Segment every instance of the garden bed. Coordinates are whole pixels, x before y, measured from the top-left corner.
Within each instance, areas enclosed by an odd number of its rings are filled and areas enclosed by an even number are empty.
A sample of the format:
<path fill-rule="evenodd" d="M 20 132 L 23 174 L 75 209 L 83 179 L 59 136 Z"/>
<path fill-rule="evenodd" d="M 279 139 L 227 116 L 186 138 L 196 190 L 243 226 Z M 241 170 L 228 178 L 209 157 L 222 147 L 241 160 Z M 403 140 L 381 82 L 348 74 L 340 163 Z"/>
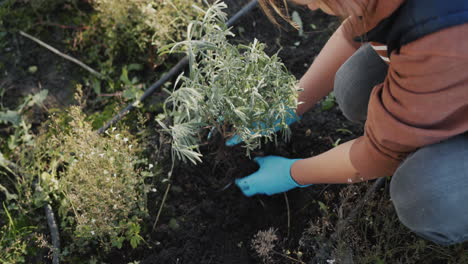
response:
<path fill-rule="evenodd" d="M 343 186 L 332 186 L 324 185 L 288 192 L 286 197 L 282 194 L 271 197 L 261 196 L 246 198 L 233 183 L 234 179 L 244 177 L 256 171 L 258 166 L 246 156 L 243 147 L 224 147 L 220 141 L 216 152 L 203 148 L 204 162 L 198 166 L 188 165 L 177 166 L 173 174 L 173 185 L 159 224 L 152 238 L 157 242 L 150 254 L 142 263 L 259 263 L 251 246 L 251 240 L 258 231 L 277 228 L 282 247 L 293 251 L 299 248 L 299 241 L 304 230 L 310 221 L 319 217 L 319 205 L 316 200 L 322 200 L 321 195 L 326 190 L 339 191 Z M 323 14 L 307 14 L 306 9 L 301 12 L 303 22 L 307 27 L 302 37 L 294 30 L 287 32 L 272 25 L 260 10 L 256 9 L 240 21 L 235 28 L 236 36 L 232 41 L 246 43 L 256 38 L 267 44 L 267 49 L 271 54 L 281 49 L 280 56 L 289 70 L 299 78 L 306 70 L 337 25 L 338 21 Z M 273 143 L 265 146 L 260 151 L 254 152 L 251 156 L 278 155 L 293 158 L 303 158 L 321 153 L 333 147 L 336 140 L 347 141 L 362 134 L 362 126 L 346 121 L 337 107 L 323 111 L 319 104 L 312 112 L 306 113 L 300 123 L 292 126 L 293 134 L 289 143 L 280 142 L 276 148 Z M 229 5 L 231 1 L 227 1 L 231 13 L 240 8 L 240 3 Z M 288 263 L 288 259 L 282 259 L 279 263 Z M 291 221 L 288 228 L 288 217 Z M 158 209 L 155 205 L 153 213 Z"/>
<path fill-rule="evenodd" d="M 149 214 L 141 225 L 141 234 L 144 241 L 135 248 L 125 242 L 120 250 L 115 247 L 107 254 L 97 254 L 99 247 L 86 254 L 93 254 L 106 263 L 179 263 L 183 264 L 236 263 L 240 264 L 269 262 L 274 263 L 463 263 L 459 260 L 468 260 L 468 244 L 443 249 L 417 238 L 399 223 L 388 196 L 388 178 L 384 187 L 377 190 L 373 200 L 368 203 L 344 229 L 344 234 L 336 234 L 337 222 L 344 219 L 360 202 L 372 183 L 364 183 L 353 185 L 320 185 L 297 189 L 279 195 L 245 197 L 233 182 L 256 171 L 258 167 L 245 153 L 243 146 L 226 147 L 219 134 L 209 144 L 202 147 L 203 163 L 196 165 L 177 162 L 169 181 L 164 180 L 171 169 L 169 150 L 162 148 L 159 133 L 160 127 L 154 118 L 160 113 L 164 94 L 158 91 L 145 103 L 145 107 L 136 109 L 138 113 L 122 121 L 128 126 L 137 115 L 146 118 L 145 127 L 131 127 L 131 131 L 145 139 L 150 163 L 162 168 L 162 174 L 149 182 L 154 185 L 148 193 L 147 205 Z M 118 108 L 130 103 L 115 95 L 110 99 L 95 94 L 88 80 L 81 79 L 83 72 L 71 63 L 62 59 L 17 34 L 9 34 L 4 48 L 7 52 L 0 54 L 0 68 L 5 77 L 0 82 L 4 106 L 17 106 L 24 96 L 46 89 L 50 92 L 44 107 L 34 107 L 32 131 L 37 132 L 50 113 L 58 113 L 72 102 L 76 83 L 85 83 L 84 98 L 90 101 L 84 110 L 87 114 L 101 113 L 100 124 L 110 118 Z M 277 52 L 289 71 L 298 78 L 304 74 L 335 28 L 339 25 L 339 21 L 320 12 L 311 12 L 303 8 L 294 8 L 302 21 L 304 34 L 291 30 L 282 30 L 272 24 L 258 7 L 234 24 L 232 43 L 250 44 L 255 38 L 266 44 L 266 52 L 271 55 Z M 292 158 L 305 158 L 325 152 L 338 144 L 363 135 L 363 126 L 346 120 L 335 104 L 330 100 L 326 103 L 321 103 L 303 116 L 301 121 L 292 125 L 292 136 L 289 142 L 279 141 L 277 145 L 270 143 L 251 153 L 251 157 L 277 155 Z M 71 38 L 70 28 L 47 26 L 48 31 L 37 30 L 51 45 L 66 50 L 63 39 Z M 260 257 L 258 250 L 252 247 L 253 240 L 259 231 L 274 230 L 276 238 L 267 258 Z M 140 82 L 151 83 L 177 61 L 175 55 L 152 70 L 139 72 Z M 50 262 L 47 246 L 35 251 L 36 255 L 27 257 L 28 263 Z M 227 0 L 229 17 L 250 1 Z M 38 226 L 36 232 L 48 233 L 47 226 Z M 66 52 L 80 57 L 79 50 Z M 113 106 L 104 111 L 107 102 L 112 102 Z M 3 133 L 9 129 L 6 125 L 2 125 Z M 87 7 L 88 1 L 78 1 Z M 0 219 L 0 225 L 8 222 L 4 219 Z M 155 222 L 162 207 L 160 218 Z M 147 75 L 149 80 L 141 81 Z M 169 193 L 165 193 L 169 183 Z M 92 259 L 87 255 L 82 259 Z"/>

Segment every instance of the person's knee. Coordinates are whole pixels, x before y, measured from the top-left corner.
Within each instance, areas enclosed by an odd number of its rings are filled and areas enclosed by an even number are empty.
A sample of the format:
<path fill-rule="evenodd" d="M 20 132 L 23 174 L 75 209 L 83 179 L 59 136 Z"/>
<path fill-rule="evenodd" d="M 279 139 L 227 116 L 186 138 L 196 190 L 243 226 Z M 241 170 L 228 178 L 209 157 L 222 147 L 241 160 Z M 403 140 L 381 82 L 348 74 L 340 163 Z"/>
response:
<path fill-rule="evenodd" d="M 391 197 L 399 219 L 401 223 L 415 233 L 424 238 L 442 245 L 449 245 L 463 242 L 468 240 L 468 214 L 466 208 L 462 208 L 464 203 L 453 203 L 453 200 L 458 200 L 457 198 L 441 196 L 434 187 L 433 193 L 422 194 L 420 193 L 430 191 L 429 189 L 419 190 L 417 186 L 413 186 L 414 188 L 411 193 L 406 190 L 402 191 L 401 183 L 392 184 L 391 191 Z M 398 175 L 401 177 L 405 177 L 409 175 Z"/>
<path fill-rule="evenodd" d="M 384 81 L 388 67 L 377 54 L 370 45 L 363 46 L 340 67 L 335 75 L 334 84 L 334 92 L 336 100 L 345 117 L 354 122 L 362 123 L 366 120 L 368 104 L 371 92 L 374 86 Z"/>
<path fill-rule="evenodd" d="M 367 109 L 363 109 L 363 107 L 358 107 L 359 102 L 355 100 L 356 94 L 352 90 L 356 87 L 352 85 L 353 81 L 350 79 L 354 77 L 350 74 L 349 65 L 344 64 L 337 72 L 334 83 L 334 91 L 335 99 L 340 109 L 345 117 L 352 122 L 361 123 L 365 121 L 367 116 Z"/>
<path fill-rule="evenodd" d="M 411 230 L 421 236 L 438 244 L 445 245 L 460 243 L 468 240 L 468 207 L 465 203 L 468 199 L 468 180 L 467 160 L 466 149 L 468 139 L 455 138 L 452 142 L 441 143 L 419 150 L 405 160 L 393 176 L 390 191 L 391 197 L 400 221 Z M 451 154 L 445 153 L 452 148 Z"/>
<path fill-rule="evenodd" d="M 392 197 L 393 203 L 397 212 L 398 217 L 401 223 L 413 232 L 422 237 L 435 243 L 442 245 L 451 245 L 463 242 L 468 240 L 468 235 L 466 232 L 466 222 L 463 223 L 454 216 L 453 212 L 449 214 L 443 214 L 448 210 L 442 210 L 442 212 L 437 212 L 439 208 L 435 204 L 428 205 L 408 206 L 407 200 L 398 199 L 398 195 L 393 194 Z"/>

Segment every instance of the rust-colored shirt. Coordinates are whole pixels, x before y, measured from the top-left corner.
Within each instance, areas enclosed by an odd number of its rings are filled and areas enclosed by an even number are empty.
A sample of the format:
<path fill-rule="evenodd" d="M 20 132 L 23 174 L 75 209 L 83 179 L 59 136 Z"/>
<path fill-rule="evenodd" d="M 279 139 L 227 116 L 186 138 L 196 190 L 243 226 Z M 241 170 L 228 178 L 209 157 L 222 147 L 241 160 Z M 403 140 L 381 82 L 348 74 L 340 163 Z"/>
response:
<path fill-rule="evenodd" d="M 404 159 L 419 148 L 442 141 L 451 137 L 468 131 L 468 23 L 444 29 L 426 36 L 401 47 L 399 52 L 395 51 L 390 54 L 388 75 L 383 83 L 373 87 L 368 108 L 368 115 L 365 127 L 365 134 L 356 140 L 350 151 L 350 158 L 353 165 L 365 179 L 392 175 Z M 393 13 L 405 0 L 381 0 L 376 2 L 376 11 L 367 22 L 368 28 L 362 29 L 366 32 Z M 357 20 L 349 19 L 347 23 L 358 23 Z M 363 32 L 353 32 L 355 37 Z"/>

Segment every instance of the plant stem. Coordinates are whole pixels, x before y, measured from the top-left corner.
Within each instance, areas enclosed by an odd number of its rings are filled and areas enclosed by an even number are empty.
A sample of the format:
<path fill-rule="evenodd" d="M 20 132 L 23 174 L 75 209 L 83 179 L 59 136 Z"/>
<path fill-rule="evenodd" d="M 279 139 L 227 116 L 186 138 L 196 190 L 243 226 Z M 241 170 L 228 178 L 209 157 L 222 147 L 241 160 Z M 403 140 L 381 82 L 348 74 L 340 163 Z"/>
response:
<path fill-rule="evenodd" d="M 171 187 L 171 186 L 170 182 L 167 187 L 164 195 L 163 198 L 162 202 L 159 209 L 154 223 L 152 229 L 152 231 L 154 231 L 158 222 L 164 205 L 169 191 Z"/>
<path fill-rule="evenodd" d="M 113 93 L 104 93 L 98 94 L 98 97 L 122 97 L 123 92 L 117 92 Z"/>
<path fill-rule="evenodd" d="M 169 191 L 171 187 L 171 183 L 169 182 L 169 183 L 164 194 L 163 199 L 160 206 L 154 223 L 152 229 L 152 231 L 154 231 L 159 220 L 162 210 L 167 198 Z M 168 180 L 172 177 L 173 172 L 175 163 L 175 161 L 176 160 L 172 159 L 172 164 L 171 169 L 169 173 Z"/>

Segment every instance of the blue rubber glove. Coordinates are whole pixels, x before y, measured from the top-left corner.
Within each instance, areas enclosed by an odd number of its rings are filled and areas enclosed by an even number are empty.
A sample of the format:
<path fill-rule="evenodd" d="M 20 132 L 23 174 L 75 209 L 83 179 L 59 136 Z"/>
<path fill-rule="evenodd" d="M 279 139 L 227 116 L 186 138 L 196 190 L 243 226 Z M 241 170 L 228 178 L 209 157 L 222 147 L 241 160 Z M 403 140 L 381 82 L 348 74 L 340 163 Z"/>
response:
<path fill-rule="evenodd" d="M 285 122 L 288 126 L 301 119 L 300 116 L 297 116 L 295 110 L 289 108 L 288 112 L 289 114 L 285 121 Z M 236 134 L 227 140 L 225 144 L 227 146 L 234 146 L 242 142 L 244 142 L 243 141 L 240 136 Z M 255 127 L 265 128 L 265 123 L 263 122 L 255 122 L 252 124 L 254 128 Z M 280 128 L 279 124 L 282 121 L 278 120 L 273 124 L 275 125 L 274 130 L 276 133 Z"/>
<path fill-rule="evenodd" d="M 291 176 L 290 171 L 292 164 L 301 159 L 289 159 L 277 156 L 267 156 L 265 157 L 258 157 L 254 159 L 260 167 L 258 171 L 248 176 L 235 181 L 236 185 L 240 188 L 243 194 L 250 197 L 256 194 L 262 194 L 271 195 L 287 191 L 297 187 L 307 187 L 311 185 L 299 185 Z"/>

